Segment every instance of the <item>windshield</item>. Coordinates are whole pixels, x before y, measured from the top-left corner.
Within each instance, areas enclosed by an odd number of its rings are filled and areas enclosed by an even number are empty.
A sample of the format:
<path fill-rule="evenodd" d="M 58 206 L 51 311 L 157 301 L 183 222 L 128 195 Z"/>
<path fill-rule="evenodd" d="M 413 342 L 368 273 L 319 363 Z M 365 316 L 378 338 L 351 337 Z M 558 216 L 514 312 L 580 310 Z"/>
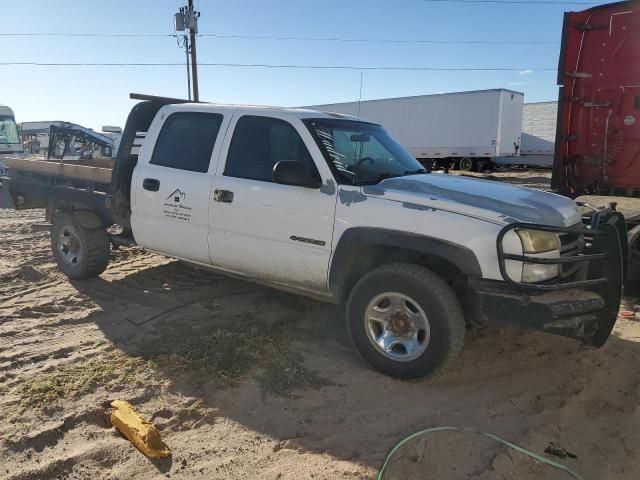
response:
<path fill-rule="evenodd" d="M 427 173 L 423 166 L 379 125 L 349 120 L 317 119 L 309 119 L 304 121 L 327 159 L 333 165 L 333 170 L 337 172 L 349 183 L 357 184 L 376 183 L 386 178 L 414 174 Z"/>
<path fill-rule="evenodd" d="M 0 116 L 0 144 L 20 144 L 20 138 L 19 138 L 16 124 L 14 118 L 10 116 Z"/>

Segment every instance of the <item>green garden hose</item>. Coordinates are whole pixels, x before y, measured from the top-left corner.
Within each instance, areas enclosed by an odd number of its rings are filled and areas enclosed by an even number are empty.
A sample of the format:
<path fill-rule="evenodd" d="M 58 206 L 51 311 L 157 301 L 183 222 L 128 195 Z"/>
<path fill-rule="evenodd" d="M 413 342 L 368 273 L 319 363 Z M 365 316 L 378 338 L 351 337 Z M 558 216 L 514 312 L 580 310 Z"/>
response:
<path fill-rule="evenodd" d="M 559 463 L 555 462 L 507 441 L 506 441 L 495 435 L 467 428 L 446 426 L 440 427 L 433 427 L 416 432 L 405 438 L 395 445 L 386 458 L 377 476 L 377 480 L 383 480 L 384 473 L 393 455 L 404 445 L 411 440 L 419 436 L 430 433 L 440 431 L 461 431 L 479 434 L 494 440 L 508 447 L 526 455 L 542 463 L 564 471 L 573 477 L 579 480 L 586 480 L 568 467 Z"/>

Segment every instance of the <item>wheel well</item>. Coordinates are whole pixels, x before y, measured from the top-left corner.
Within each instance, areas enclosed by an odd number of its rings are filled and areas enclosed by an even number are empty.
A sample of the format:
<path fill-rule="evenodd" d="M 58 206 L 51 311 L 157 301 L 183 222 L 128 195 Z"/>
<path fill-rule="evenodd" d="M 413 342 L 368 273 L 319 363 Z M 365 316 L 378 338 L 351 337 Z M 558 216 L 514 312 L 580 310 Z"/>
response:
<path fill-rule="evenodd" d="M 442 278 L 459 294 L 466 294 L 466 277 L 460 269 L 452 262 L 443 257 L 415 250 L 398 247 L 391 247 L 387 245 L 362 245 L 351 251 L 348 260 L 342 279 L 338 283 L 335 293 L 341 303 L 345 301 L 354 286 L 362 276 L 383 265 L 395 263 L 410 263 L 425 267 L 432 271 Z"/>
<path fill-rule="evenodd" d="M 69 214 L 74 216 L 74 217 L 83 227 L 91 229 L 102 228 L 106 228 L 112 225 L 112 222 L 108 219 L 104 213 L 86 206 L 86 205 L 77 204 L 70 202 L 58 201 L 53 203 L 48 207 L 47 212 L 48 219 L 52 224 L 56 215 L 61 214 Z"/>

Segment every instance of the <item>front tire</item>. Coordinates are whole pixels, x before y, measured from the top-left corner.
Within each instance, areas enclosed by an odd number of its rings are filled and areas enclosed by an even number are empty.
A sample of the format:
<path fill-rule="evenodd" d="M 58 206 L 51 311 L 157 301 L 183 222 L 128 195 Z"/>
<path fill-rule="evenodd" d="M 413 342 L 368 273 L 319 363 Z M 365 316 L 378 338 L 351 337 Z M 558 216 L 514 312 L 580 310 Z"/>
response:
<path fill-rule="evenodd" d="M 454 292 L 444 280 L 426 268 L 411 264 L 391 264 L 380 267 L 361 278 L 352 290 L 347 303 L 347 327 L 350 338 L 356 349 L 371 366 L 385 374 L 396 378 L 409 379 L 438 375 L 458 356 L 464 343 L 465 325 L 463 312 Z"/>
<path fill-rule="evenodd" d="M 100 275 L 106 268 L 109 262 L 110 246 L 108 235 L 99 218 L 91 212 L 78 211 L 73 213 L 61 212 L 55 214 L 51 235 L 51 244 L 54 257 L 60 270 L 71 279 L 77 280 L 90 278 Z"/>

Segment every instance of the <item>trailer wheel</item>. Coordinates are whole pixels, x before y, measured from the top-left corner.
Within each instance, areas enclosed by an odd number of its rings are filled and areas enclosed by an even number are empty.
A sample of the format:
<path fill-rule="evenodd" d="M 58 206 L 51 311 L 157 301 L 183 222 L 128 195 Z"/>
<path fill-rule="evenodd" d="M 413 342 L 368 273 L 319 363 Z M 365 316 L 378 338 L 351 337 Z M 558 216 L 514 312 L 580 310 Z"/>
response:
<path fill-rule="evenodd" d="M 426 268 L 417 265 L 397 263 L 383 266 L 367 274 L 355 285 L 348 299 L 346 316 L 348 333 L 353 344 L 364 359 L 372 366 L 386 375 L 406 379 L 434 376 L 442 372 L 458 355 L 463 345 L 465 332 L 464 314 L 455 293 L 444 280 Z"/>
<path fill-rule="evenodd" d="M 74 213 L 62 212 L 56 213 L 53 223 L 51 240 L 52 252 L 59 268 L 67 277 L 74 280 L 85 279 L 97 276 L 105 270 L 109 262 L 110 246 L 108 235 L 99 218 L 94 213 L 84 211 Z"/>
<path fill-rule="evenodd" d="M 458 166 L 459 164 L 459 169 L 463 171 L 476 171 L 477 167 L 475 159 L 467 157 L 464 157 L 459 160 Z"/>

